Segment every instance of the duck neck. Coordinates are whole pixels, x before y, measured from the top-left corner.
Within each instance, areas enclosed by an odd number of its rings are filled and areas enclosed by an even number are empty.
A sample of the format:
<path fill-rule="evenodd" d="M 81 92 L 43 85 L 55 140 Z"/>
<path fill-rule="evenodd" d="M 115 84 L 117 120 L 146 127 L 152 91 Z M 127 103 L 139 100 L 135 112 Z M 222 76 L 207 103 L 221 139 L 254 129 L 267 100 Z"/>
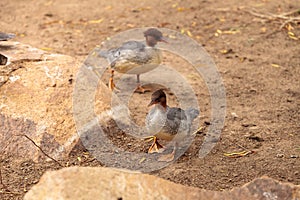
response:
<path fill-rule="evenodd" d="M 157 105 L 159 108 L 164 110 L 165 112 L 167 108 L 167 106 L 166 102 L 161 102 L 158 104 Z"/>

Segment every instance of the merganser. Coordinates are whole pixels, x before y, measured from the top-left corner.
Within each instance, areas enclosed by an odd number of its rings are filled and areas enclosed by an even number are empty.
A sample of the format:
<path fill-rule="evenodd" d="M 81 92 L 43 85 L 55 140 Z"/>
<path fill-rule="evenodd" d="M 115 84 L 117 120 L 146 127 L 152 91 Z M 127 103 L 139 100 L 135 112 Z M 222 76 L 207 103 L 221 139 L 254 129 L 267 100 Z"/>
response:
<path fill-rule="evenodd" d="M 15 37 L 15 34 L 7 33 L 0 32 L 0 41 L 6 41 Z"/>
<path fill-rule="evenodd" d="M 199 110 L 192 108 L 185 110 L 175 107 L 168 107 L 167 102 L 166 95 L 161 88 L 153 93 L 151 97 L 151 101 L 148 106 L 153 106 L 149 112 L 146 118 L 146 128 L 148 132 L 152 135 L 150 138 L 154 140 L 151 146 L 148 151 L 148 153 L 152 153 L 156 152 L 160 153 L 163 148 L 163 146 L 157 142 L 158 139 L 175 142 L 174 148 L 171 154 L 164 155 L 159 158 L 159 161 L 164 161 L 169 162 L 174 160 L 175 153 L 178 143 L 190 134 L 190 129 L 193 121 L 199 114 Z"/>
<path fill-rule="evenodd" d="M 162 60 L 161 51 L 154 46 L 159 42 L 167 42 L 160 31 L 154 28 L 150 28 L 144 32 L 145 40 L 146 38 L 146 43 L 139 41 L 128 41 L 122 44 L 120 47 L 106 51 L 101 51 L 98 55 L 107 59 L 110 65 L 111 69 L 111 75 L 109 83 L 109 87 L 112 91 L 115 87 L 113 80 L 113 76 L 115 70 L 120 73 L 133 74 L 137 74 L 137 86 L 136 91 L 144 93 L 144 92 L 149 91 L 140 86 L 140 74 L 145 73 L 159 66 Z"/>

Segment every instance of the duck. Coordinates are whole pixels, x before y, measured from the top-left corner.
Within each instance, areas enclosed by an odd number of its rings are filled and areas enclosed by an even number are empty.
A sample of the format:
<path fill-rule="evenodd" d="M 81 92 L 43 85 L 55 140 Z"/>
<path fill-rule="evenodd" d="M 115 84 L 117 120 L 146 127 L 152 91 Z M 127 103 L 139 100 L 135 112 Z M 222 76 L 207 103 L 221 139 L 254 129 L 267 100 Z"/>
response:
<path fill-rule="evenodd" d="M 147 106 L 151 108 L 146 117 L 145 123 L 147 132 L 151 135 L 153 135 L 147 138 L 154 141 L 153 142 L 148 151 L 148 153 L 162 153 L 165 149 L 163 145 L 159 144 L 158 140 L 163 140 L 168 141 L 173 143 L 173 150 L 170 154 L 166 154 L 160 157 L 158 161 L 170 162 L 174 160 L 175 153 L 178 146 L 178 142 L 182 141 L 186 137 L 190 134 L 190 131 L 193 120 L 199 115 L 199 110 L 194 108 L 189 108 L 185 110 L 177 107 L 169 107 L 167 104 L 167 100 L 166 95 L 162 88 L 152 93 L 150 102 Z"/>
<path fill-rule="evenodd" d="M 149 28 L 143 33 L 145 38 L 145 42 L 139 41 L 128 41 L 123 43 L 120 47 L 111 49 L 107 51 L 100 51 L 99 56 L 106 58 L 109 63 L 111 70 L 111 76 L 108 85 L 111 90 L 115 90 L 116 86 L 113 80 L 115 71 L 120 73 L 131 74 L 135 74 L 137 77 L 137 85 L 135 91 L 137 92 L 144 93 L 151 90 L 142 87 L 140 81 L 140 75 L 147 72 L 152 70 L 159 66 L 162 61 L 162 55 L 160 50 L 154 46 L 159 42 L 163 42 L 168 43 L 162 32 L 155 28 Z"/>
<path fill-rule="evenodd" d="M 0 32 L 0 41 L 6 41 L 15 37 L 15 34 L 9 33 Z"/>

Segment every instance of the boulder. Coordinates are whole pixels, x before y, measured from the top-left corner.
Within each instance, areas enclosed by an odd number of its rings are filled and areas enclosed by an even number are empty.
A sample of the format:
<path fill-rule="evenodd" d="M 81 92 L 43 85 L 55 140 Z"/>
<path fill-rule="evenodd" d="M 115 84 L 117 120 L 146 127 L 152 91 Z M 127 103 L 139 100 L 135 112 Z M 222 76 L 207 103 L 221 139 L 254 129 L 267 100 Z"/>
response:
<path fill-rule="evenodd" d="M 30 191 L 24 197 L 25 200 L 33 200 L 54 199 L 58 200 L 85 199 L 113 199 L 117 200 L 136 199 L 145 199 L 149 200 L 154 199 L 171 199 L 224 200 L 287 200 L 295 200 L 300 198 L 300 186 L 296 186 L 288 183 L 282 183 L 267 177 L 259 178 L 239 188 L 235 188 L 230 191 L 210 191 L 198 188 L 181 185 L 150 175 L 132 171 L 111 168 L 71 167 L 55 171 L 49 171 L 44 174 L 38 184 L 32 187 Z"/>
<path fill-rule="evenodd" d="M 0 43 L 0 54 L 8 58 L 8 62 L 4 65 L 0 65 L 0 149 L 2 155 L 11 154 L 20 158 L 32 159 L 36 161 L 46 158 L 44 154 L 34 145 L 34 143 L 39 146 L 48 154 L 57 159 L 68 154 L 78 139 L 73 119 L 72 110 L 72 97 L 74 85 L 74 78 L 81 64 L 80 62 L 69 56 L 49 53 L 45 51 L 23 44 L 16 42 L 5 41 Z"/>

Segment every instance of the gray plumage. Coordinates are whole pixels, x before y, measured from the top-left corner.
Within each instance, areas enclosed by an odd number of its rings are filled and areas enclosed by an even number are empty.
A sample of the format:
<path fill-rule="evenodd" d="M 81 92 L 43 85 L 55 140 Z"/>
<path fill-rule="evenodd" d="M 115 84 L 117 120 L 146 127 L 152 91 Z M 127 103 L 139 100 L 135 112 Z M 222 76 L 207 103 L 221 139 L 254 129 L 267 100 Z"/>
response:
<path fill-rule="evenodd" d="M 153 135 L 155 135 L 160 132 L 168 133 L 169 134 L 174 136 L 175 135 L 180 132 L 182 132 L 189 133 L 193 120 L 199 115 L 199 111 L 197 109 L 191 108 L 184 110 L 180 108 L 166 106 L 168 107 L 166 109 L 164 108 L 160 105 L 155 105 L 150 111 L 147 116 L 146 119 L 146 127 L 149 133 Z"/>
<path fill-rule="evenodd" d="M 199 111 L 197 109 L 191 108 L 184 110 L 180 108 L 172 107 L 167 106 L 167 102 L 166 95 L 162 89 L 161 89 L 154 92 L 151 97 L 151 101 L 148 106 L 154 105 L 155 106 L 151 109 L 146 118 L 146 127 L 149 133 L 163 139 L 170 140 L 177 134 L 184 135 L 189 134 L 191 125 L 194 119 L 199 115 Z"/>
<path fill-rule="evenodd" d="M 162 60 L 161 51 L 155 47 L 158 42 L 166 42 L 161 32 L 154 28 L 150 28 L 144 32 L 145 41 L 128 41 L 123 43 L 120 47 L 104 51 L 99 51 L 99 56 L 103 57 L 107 59 L 111 68 L 116 71 L 122 73 L 133 74 L 137 74 L 137 81 L 139 84 L 139 75 L 147 72 L 154 69 L 154 68 L 158 67 Z"/>
<path fill-rule="evenodd" d="M 136 41 L 130 41 L 123 43 L 119 48 L 111 49 L 107 51 L 100 51 L 99 54 L 102 57 L 106 58 L 108 61 L 111 67 L 115 66 L 117 62 L 124 62 L 124 61 L 137 63 L 138 64 L 144 64 L 151 60 L 151 54 L 148 53 L 146 45 L 144 43 Z"/>
<path fill-rule="evenodd" d="M 15 37 L 15 34 L 7 33 L 0 32 L 0 41 L 6 41 Z"/>

